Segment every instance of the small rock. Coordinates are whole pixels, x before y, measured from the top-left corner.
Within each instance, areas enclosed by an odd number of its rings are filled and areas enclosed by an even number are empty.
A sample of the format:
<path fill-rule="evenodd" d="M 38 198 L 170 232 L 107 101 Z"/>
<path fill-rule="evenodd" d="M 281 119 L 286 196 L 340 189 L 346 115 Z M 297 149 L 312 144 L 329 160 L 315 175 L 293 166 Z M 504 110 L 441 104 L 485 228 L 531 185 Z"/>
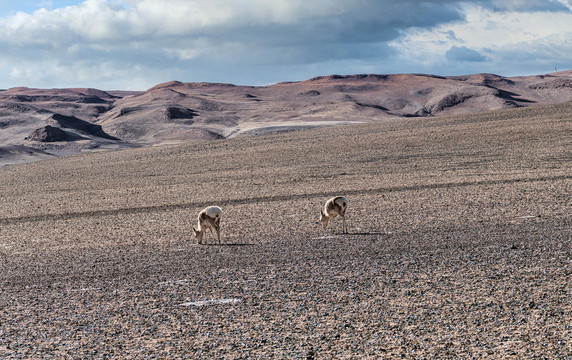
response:
<path fill-rule="evenodd" d="M 29 140 L 43 142 L 48 142 L 63 141 L 67 139 L 67 135 L 64 131 L 59 128 L 48 125 L 41 128 L 34 130 L 28 135 L 27 139 Z"/>

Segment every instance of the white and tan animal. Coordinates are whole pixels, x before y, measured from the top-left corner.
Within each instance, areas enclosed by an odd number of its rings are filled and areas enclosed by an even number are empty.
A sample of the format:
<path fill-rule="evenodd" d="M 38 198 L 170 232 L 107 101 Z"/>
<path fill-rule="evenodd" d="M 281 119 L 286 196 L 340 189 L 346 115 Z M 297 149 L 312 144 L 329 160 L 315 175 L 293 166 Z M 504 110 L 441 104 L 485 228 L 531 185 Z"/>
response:
<path fill-rule="evenodd" d="M 327 200 L 323 209 L 320 210 L 320 220 L 322 223 L 325 230 L 331 218 L 332 220 L 339 215 L 343 221 L 343 233 L 348 233 L 347 229 L 346 224 L 345 214 L 349 203 L 345 197 L 337 196 Z"/>
<path fill-rule="evenodd" d="M 193 230 L 197 239 L 197 244 L 202 244 L 205 232 L 209 228 L 214 239 L 213 227 L 217 233 L 217 239 L 219 244 L 221 242 L 220 233 L 220 226 L 222 215 L 222 209 L 217 206 L 209 206 L 201 211 L 198 215 L 198 226 L 196 229 L 193 225 Z"/>

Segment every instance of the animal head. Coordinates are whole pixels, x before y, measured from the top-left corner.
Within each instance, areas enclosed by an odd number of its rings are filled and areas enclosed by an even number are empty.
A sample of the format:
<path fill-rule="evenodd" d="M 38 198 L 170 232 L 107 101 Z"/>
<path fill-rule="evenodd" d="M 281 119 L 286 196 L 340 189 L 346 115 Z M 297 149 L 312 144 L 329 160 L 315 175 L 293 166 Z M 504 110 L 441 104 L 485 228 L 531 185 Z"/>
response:
<path fill-rule="evenodd" d="M 322 222 L 324 229 L 327 227 L 329 221 L 329 217 L 327 216 L 326 215 L 323 209 L 320 209 L 320 221 Z"/>
<path fill-rule="evenodd" d="M 193 228 L 192 226 L 196 239 L 197 237 L 197 241 L 200 245 L 202 243 L 203 237 L 204 232 L 199 230 L 193 226 Z"/>

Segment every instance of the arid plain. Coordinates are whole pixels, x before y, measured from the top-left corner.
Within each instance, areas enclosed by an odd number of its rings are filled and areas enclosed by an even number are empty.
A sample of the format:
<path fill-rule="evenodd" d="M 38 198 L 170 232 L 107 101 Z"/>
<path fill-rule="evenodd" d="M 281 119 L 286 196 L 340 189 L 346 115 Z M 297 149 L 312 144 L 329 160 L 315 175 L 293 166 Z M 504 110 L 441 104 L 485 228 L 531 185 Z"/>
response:
<path fill-rule="evenodd" d="M 300 358 L 305 359 L 404 358 L 569 359 L 572 353 L 572 236 L 571 225 L 572 103 L 457 115 L 398 119 L 277 134 L 78 155 L 0 168 L 0 262 L 0 358 L 21 359 L 139 359 L 143 358 L 232 359 Z M 212 203 L 223 207 L 222 244 L 196 245 L 191 230 L 199 210 Z M 343 235 L 337 218 L 332 229 L 323 230 L 318 222 L 319 208 L 330 195 L 347 195 L 349 235 Z"/>

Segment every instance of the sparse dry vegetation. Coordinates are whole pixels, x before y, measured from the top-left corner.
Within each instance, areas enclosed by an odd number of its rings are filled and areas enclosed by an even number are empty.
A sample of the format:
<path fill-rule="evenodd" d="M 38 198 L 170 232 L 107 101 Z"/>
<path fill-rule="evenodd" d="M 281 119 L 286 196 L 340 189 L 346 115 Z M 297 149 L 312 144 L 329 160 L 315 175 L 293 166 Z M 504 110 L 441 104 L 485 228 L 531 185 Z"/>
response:
<path fill-rule="evenodd" d="M 81 155 L 0 168 L 0 286 L 0 358 L 23 359 L 137 358 L 314 359 L 395 358 L 430 359 L 440 358 L 569 359 L 572 353 L 572 270 L 571 225 L 572 103 L 444 117 L 403 119 L 255 137 Z M 199 246 L 191 239 L 196 212 L 214 202 L 226 211 L 222 231 L 225 245 Z M 329 196 L 347 195 L 349 236 L 326 230 L 318 223 L 320 207 Z M 188 302 L 233 299 L 201 306 L 182 306 Z"/>

